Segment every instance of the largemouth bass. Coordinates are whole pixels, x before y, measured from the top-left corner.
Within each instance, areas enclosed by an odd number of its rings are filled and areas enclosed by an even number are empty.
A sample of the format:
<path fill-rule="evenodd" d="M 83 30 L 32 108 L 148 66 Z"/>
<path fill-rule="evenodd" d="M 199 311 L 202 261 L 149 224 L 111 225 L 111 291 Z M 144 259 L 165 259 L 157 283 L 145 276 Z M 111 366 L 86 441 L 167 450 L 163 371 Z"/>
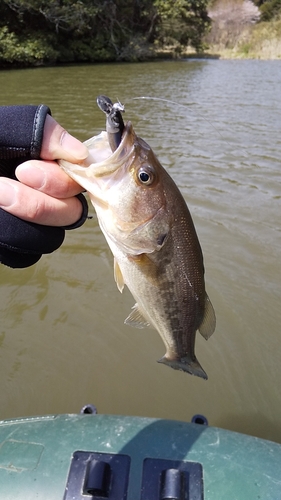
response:
<path fill-rule="evenodd" d="M 200 377 L 207 379 L 207 375 L 199 363 L 195 355 L 195 338 L 197 329 L 207 340 L 214 331 L 216 322 L 214 310 L 205 290 L 203 257 L 200 245 L 191 216 L 185 201 L 174 181 L 162 166 L 150 147 L 145 141 L 136 135 L 130 122 L 124 125 L 121 117 L 122 107 L 112 104 L 108 98 L 98 103 L 107 115 L 107 130 L 85 142 L 89 150 L 89 156 L 80 166 L 63 161 L 58 162 L 65 172 L 87 190 L 96 211 L 100 227 L 114 256 L 114 277 L 120 292 L 126 284 L 136 301 L 131 313 L 124 322 L 139 329 L 150 325 L 158 331 L 166 347 L 166 352 L 159 362 Z"/>

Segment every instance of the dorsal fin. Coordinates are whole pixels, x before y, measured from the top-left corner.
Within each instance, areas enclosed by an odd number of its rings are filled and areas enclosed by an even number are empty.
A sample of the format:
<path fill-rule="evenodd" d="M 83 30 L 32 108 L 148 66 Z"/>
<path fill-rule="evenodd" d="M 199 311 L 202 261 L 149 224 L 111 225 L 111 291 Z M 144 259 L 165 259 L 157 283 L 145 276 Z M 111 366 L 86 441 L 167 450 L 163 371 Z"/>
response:
<path fill-rule="evenodd" d="M 204 316 L 199 328 L 199 332 L 207 341 L 210 336 L 211 336 L 215 329 L 216 325 L 216 319 L 214 309 L 210 300 L 206 292 L 205 297 L 205 307 Z"/>

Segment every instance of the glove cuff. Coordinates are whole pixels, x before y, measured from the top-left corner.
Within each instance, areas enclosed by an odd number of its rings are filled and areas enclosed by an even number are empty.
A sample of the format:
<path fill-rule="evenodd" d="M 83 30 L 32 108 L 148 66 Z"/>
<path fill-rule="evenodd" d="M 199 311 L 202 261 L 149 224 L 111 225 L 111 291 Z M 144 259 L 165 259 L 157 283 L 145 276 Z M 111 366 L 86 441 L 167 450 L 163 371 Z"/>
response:
<path fill-rule="evenodd" d="M 44 127 L 47 114 L 51 114 L 50 108 L 42 104 L 38 106 L 27 105 L 25 106 L 4 106 L 0 107 L 0 119 L 1 123 L 0 138 L 0 175 L 4 175 L 9 176 L 7 172 L 1 172 L 1 160 L 17 160 L 18 164 L 29 159 L 39 159 L 42 145 Z"/>

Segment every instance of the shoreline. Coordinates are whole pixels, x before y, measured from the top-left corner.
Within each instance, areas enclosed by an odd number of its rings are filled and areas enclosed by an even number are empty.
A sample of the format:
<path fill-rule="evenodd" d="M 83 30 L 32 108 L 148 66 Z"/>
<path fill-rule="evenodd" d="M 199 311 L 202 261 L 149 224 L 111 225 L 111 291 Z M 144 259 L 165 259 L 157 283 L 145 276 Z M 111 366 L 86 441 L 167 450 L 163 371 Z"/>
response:
<path fill-rule="evenodd" d="M 156 50 L 154 56 L 150 57 L 141 61 L 120 61 L 120 64 L 129 64 L 133 62 L 141 64 L 145 62 L 152 62 L 168 60 L 201 59 L 232 60 L 245 60 L 249 59 L 260 60 L 281 60 L 281 18 L 270 22 L 260 22 L 250 26 L 244 26 L 241 31 L 231 43 L 209 43 L 206 36 L 206 44 L 207 48 L 201 52 L 195 52 L 193 47 L 188 47 L 184 50 L 180 52 L 173 47 L 168 47 Z M 8 70 L 38 68 L 75 65 L 87 64 L 91 65 L 96 64 L 114 64 L 119 61 L 98 61 L 94 62 L 80 61 L 75 62 L 41 63 L 34 65 L 22 65 L 15 63 L 11 63 L 7 65 L 0 65 L 0 70 Z M 222 32 L 221 37 L 225 36 L 225 32 Z"/>

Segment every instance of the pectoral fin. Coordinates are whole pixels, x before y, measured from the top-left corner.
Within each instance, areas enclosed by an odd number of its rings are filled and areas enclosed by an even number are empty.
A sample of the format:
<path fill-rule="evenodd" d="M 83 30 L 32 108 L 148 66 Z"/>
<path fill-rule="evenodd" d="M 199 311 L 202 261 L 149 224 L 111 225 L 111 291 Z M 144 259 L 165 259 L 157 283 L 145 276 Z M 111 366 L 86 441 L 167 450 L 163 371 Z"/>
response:
<path fill-rule="evenodd" d="M 135 304 L 132 309 L 132 311 L 129 316 L 125 319 L 124 323 L 133 327 L 141 329 L 146 327 L 150 325 L 148 321 L 147 321 L 139 310 L 138 305 L 139 304 Z"/>
<path fill-rule="evenodd" d="M 116 259 L 114 257 L 114 278 L 117 285 L 119 291 L 122 293 L 125 284 L 121 270 L 118 263 Z"/>
<path fill-rule="evenodd" d="M 215 329 L 216 325 L 216 319 L 214 309 L 208 296 L 206 292 L 205 299 L 205 310 L 203 319 L 199 329 L 200 334 L 207 340 L 211 336 Z"/>
<path fill-rule="evenodd" d="M 128 260 L 135 264 L 134 265 L 138 267 L 144 277 L 152 283 L 156 283 L 157 282 L 158 274 L 159 271 L 157 266 L 149 256 L 148 254 L 142 253 L 143 254 L 135 255 L 128 255 Z"/>

